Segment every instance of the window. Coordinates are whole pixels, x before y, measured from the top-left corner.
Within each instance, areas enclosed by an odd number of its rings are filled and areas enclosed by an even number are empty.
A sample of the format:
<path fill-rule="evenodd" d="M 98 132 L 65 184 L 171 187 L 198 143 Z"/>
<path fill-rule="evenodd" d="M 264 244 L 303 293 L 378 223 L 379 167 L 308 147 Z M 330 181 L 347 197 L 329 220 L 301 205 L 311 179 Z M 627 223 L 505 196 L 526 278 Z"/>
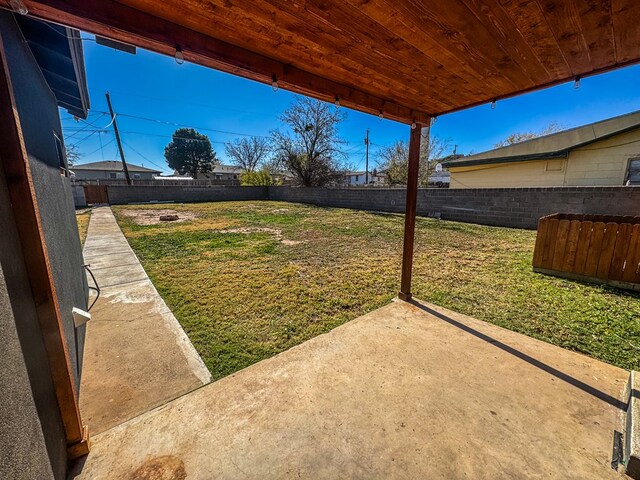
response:
<path fill-rule="evenodd" d="M 65 158 L 64 150 L 63 149 L 62 142 L 58 135 L 54 132 L 53 134 L 54 138 L 59 168 L 61 169 L 61 174 L 66 175 L 67 169 Z"/>
<path fill-rule="evenodd" d="M 215 178 L 216 180 L 220 180 L 222 179 L 222 175 L 220 174 L 215 174 Z"/>
<path fill-rule="evenodd" d="M 355 177 L 355 182 L 358 182 L 359 181 L 359 177 L 357 174 Z"/>
<path fill-rule="evenodd" d="M 562 160 L 550 160 L 546 162 L 545 167 L 545 172 L 562 172 L 563 170 L 564 165 L 564 161 Z"/>
<path fill-rule="evenodd" d="M 627 169 L 625 185 L 640 185 L 640 157 L 630 159 L 628 165 Z"/>
<path fill-rule="evenodd" d="M 133 176 L 135 180 L 136 179 L 140 179 L 140 177 L 141 179 L 140 174 L 136 173 L 135 172 Z"/>
<path fill-rule="evenodd" d="M 110 172 L 109 174 L 109 178 L 112 179 L 117 179 L 117 173 L 113 172 Z"/>

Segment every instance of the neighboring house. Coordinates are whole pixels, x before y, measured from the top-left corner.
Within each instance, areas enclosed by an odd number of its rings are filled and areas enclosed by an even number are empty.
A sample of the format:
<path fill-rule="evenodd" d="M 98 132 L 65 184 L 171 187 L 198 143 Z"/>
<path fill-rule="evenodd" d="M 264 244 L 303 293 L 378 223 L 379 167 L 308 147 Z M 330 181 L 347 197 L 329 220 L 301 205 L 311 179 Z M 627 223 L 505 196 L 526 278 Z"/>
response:
<path fill-rule="evenodd" d="M 436 165 L 435 170 L 428 178 L 428 184 L 439 187 L 445 187 L 449 186 L 450 182 L 450 172 L 443 168 L 441 163 Z"/>
<path fill-rule="evenodd" d="M 200 173 L 196 176 L 198 180 L 202 179 L 223 180 L 235 180 L 240 181 L 241 177 L 245 172 L 245 170 L 235 166 L 218 164 L 214 166 L 213 171 L 206 173 Z"/>
<path fill-rule="evenodd" d="M 632 113 L 537 138 L 444 163 L 451 173 L 450 188 L 538 187 L 561 186 L 615 186 L 640 184 L 640 110 Z"/>
<path fill-rule="evenodd" d="M 364 186 L 366 183 L 366 171 L 356 171 L 345 173 L 343 183 L 349 186 Z M 374 170 L 374 172 L 369 172 L 368 177 L 368 184 L 380 186 L 386 184 L 386 177 L 383 173 L 379 173 Z"/>
<path fill-rule="evenodd" d="M 355 171 L 353 172 L 346 172 L 344 175 L 344 182 L 349 186 L 362 186 L 366 184 L 366 171 Z M 369 181 L 373 180 L 372 179 L 371 173 L 369 173 Z"/>
<path fill-rule="evenodd" d="M 125 179 L 124 169 L 121 161 L 110 160 L 112 161 L 101 161 L 75 165 L 72 168 L 75 180 L 112 180 Z M 131 180 L 153 180 L 155 176 L 161 173 L 160 171 L 129 163 L 126 164 Z"/>
<path fill-rule="evenodd" d="M 0 389 L 1 395 L 0 478 L 66 479 L 68 463 L 67 447 L 79 452 L 81 442 L 77 422 L 69 419 L 75 413 L 72 402 L 62 399 L 78 398 L 86 326 L 75 326 L 72 311 L 75 307 L 87 311 L 88 292 L 82 251 L 78 234 L 71 186 L 64 148 L 59 106 L 78 118 L 87 119 L 89 104 L 80 31 L 0 10 L 0 115 L 2 119 L 0 153 L 0 310 L 1 359 Z"/>

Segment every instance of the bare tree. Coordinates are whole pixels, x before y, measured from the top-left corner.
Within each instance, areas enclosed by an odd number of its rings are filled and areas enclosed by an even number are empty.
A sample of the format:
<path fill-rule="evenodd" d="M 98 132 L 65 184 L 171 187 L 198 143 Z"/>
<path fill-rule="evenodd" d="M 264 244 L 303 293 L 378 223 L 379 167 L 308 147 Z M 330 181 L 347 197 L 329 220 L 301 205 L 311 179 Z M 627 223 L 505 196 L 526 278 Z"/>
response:
<path fill-rule="evenodd" d="M 326 103 L 307 98 L 301 98 L 285 111 L 281 119 L 290 129 L 292 134 L 281 132 L 277 130 L 272 133 L 272 146 L 274 153 L 274 163 L 278 168 L 289 172 L 296 177 L 298 183 L 303 186 L 324 186 L 336 181 L 344 170 L 343 162 L 345 157 L 341 149 L 342 142 L 339 138 L 337 130 L 338 124 L 345 118 L 345 114 Z"/>
<path fill-rule="evenodd" d="M 494 144 L 496 148 L 504 147 L 522 142 L 528 140 L 558 132 L 565 128 L 556 122 L 552 122 L 545 128 L 539 131 L 517 132 L 511 134 L 503 140 Z"/>
<path fill-rule="evenodd" d="M 395 144 L 382 148 L 377 155 L 377 169 L 386 174 L 387 182 L 391 185 L 406 185 L 408 174 L 408 160 L 409 146 L 407 141 L 397 141 Z M 429 184 L 429 177 L 435 173 L 437 165 L 444 160 L 444 152 L 449 149 L 449 142 L 433 135 L 429 141 L 423 141 L 421 144 L 419 176 L 419 185 L 425 187 Z"/>
<path fill-rule="evenodd" d="M 252 137 L 248 138 L 237 139 L 225 145 L 226 154 L 229 156 L 235 166 L 243 169 L 247 172 L 254 172 L 259 165 L 263 164 L 267 157 L 270 151 L 270 147 L 268 139 L 260 137 Z"/>
<path fill-rule="evenodd" d="M 65 150 L 67 162 L 69 167 L 71 167 L 79 161 L 81 157 L 80 151 L 78 145 L 73 144 L 65 145 Z"/>

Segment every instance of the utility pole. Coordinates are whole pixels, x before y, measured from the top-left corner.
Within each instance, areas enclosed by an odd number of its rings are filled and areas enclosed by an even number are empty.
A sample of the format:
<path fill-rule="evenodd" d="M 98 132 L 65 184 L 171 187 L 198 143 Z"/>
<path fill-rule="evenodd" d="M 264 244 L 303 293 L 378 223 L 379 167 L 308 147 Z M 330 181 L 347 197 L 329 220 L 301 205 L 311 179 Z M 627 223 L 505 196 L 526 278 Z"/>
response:
<path fill-rule="evenodd" d="M 457 149 L 458 145 L 456 144 L 455 146 L 454 144 L 453 157 L 454 160 L 457 159 Z"/>
<path fill-rule="evenodd" d="M 369 185 L 369 174 L 368 170 L 369 160 L 369 129 L 367 129 L 366 136 L 365 140 L 364 140 L 366 147 L 366 154 L 365 159 L 366 157 L 365 176 L 365 185 Z"/>
<path fill-rule="evenodd" d="M 111 117 L 115 135 L 120 155 L 127 184 L 128 185 L 132 184 L 129 173 L 125 158 L 123 149 L 120 138 L 118 129 L 117 122 L 112 106 L 110 98 L 109 92 L 106 92 L 106 98 Z"/>

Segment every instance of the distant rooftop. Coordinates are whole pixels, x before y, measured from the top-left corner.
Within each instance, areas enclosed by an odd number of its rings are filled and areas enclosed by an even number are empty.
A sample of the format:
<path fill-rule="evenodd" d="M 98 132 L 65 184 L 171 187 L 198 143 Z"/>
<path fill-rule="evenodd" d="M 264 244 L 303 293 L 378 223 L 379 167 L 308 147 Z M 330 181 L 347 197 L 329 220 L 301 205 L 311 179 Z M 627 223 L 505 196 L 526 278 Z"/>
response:
<path fill-rule="evenodd" d="M 113 161 L 100 161 L 74 165 L 71 169 L 75 171 L 77 170 L 94 171 L 100 171 L 123 172 L 123 166 L 121 161 L 111 160 Z M 161 173 L 161 171 L 144 167 L 127 162 L 127 167 L 130 172 L 138 172 Z"/>
<path fill-rule="evenodd" d="M 228 165 L 218 164 L 216 165 L 215 165 L 211 173 L 224 173 L 241 174 L 245 173 L 245 169 L 232 165 Z"/>
<path fill-rule="evenodd" d="M 569 151 L 640 127 L 640 110 L 631 113 L 551 134 L 524 141 L 511 145 L 494 149 L 443 163 L 443 167 L 459 167 L 475 165 L 499 163 L 518 162 L 551 158 L 557 158 L 566 157 Z"/>

